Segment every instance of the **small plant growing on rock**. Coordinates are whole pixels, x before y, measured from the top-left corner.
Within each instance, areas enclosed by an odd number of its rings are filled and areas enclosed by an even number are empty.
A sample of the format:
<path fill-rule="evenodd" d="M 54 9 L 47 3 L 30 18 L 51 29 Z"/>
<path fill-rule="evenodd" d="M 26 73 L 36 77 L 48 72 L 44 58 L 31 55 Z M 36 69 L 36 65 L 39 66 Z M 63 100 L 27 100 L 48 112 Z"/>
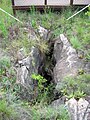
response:
<path fill-rule="evenodd" d="M 37 81 L 37 84 L 36 89 L 38 92 L 38 96 L 36 97 L 36 101 L 42 103 L 40 104 L 45 104 L 50 103 L 53 98 L 52 99 L 53 95 L 52 96 L 53 86 L 54 88 L 53 84 L 51 84 L 47 86 L 47 82 L 46 84 L 47 81 L 43 76 L 35 74 L 32 74 L 32 76 L 33 80 Z"/>
<path fill-rule="evenodd" d="M 85 71 L 83 69 L 79 69 L 78 72 L 79 76 L 80 75 L 84 74 Z"/>
<path fill-rule="evenodd" d="M 88 7 L 88 10 L 85 14 L 89 16 L 90 18 L 90 7 Z"/>
<path fill-rule="evenodd" d="M 44 77 L 40 75 L 32 74 L 32 78 L 38 82 L 38 87 L 40 91 L 44 89 L 44 85 L 43 84 L 47 81 Z"/>

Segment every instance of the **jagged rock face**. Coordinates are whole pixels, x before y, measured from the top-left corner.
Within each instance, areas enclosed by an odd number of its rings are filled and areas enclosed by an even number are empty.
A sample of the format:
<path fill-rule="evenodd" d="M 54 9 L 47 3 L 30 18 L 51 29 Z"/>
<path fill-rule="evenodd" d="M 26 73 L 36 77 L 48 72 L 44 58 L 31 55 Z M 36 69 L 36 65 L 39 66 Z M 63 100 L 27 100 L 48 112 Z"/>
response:
<path fill-rule="evenodd" d="M 23 59 L 19 61 L 18 62 L 20 66 L 17 70 L 17 83 L 20 83 L 21 84 L 23 88 L 21 93 L 22 93 L 21 95 L 23 99 L 28 99 L 28 100 L 32 99 L 33 96 L 34 98 L 34 88 L 36 84 L 33 80 L 31 76 L 35 73 L 36 74 L 38 74 L 40 68 L 42 63 L 42 56 L 40 56 L 39 50 L 37 48 L 33 47 L 32 46 L 30 56 L 27 56 L 29 57 Z"/>
<path fill-rule="evenodd" d="M 54 70 L 54 80 L 57 85 L 56 86 L 57 91 L 59 87 L 59 83 L 65 78 L 63 77 L 72 76 L 76 76 L 78 74 L 78 70 L 84 67 L 83 62 L 82 60 L 78 58 L 76 50 L 72 47 L 67 38 L 62 34 L 60 36 L 56 41 L 54 47 L 54 57 L 56 61 L 56 64 Z"/>
<path fill-rule="evenodd" d="M 40 26 L 39 25 L 38 31 L 40 35 L 40 37 L 42 37 L 45 41 L 47 39 L 48 31 L 48 30 Z"/>
<path fill-rule="evenodd" d="M 90 108 L 89 102 L 84 99 L 81 98 L 81 100 L 80 98 L 78 102 L 77 100 L 73 98 L 71 99 L 69 101 L 68 100 L 66 104 L 67 104 L 68 109 L 70 113 L 71 120 L 88 120 L 88 117 L 90 113 L 90 109 L 89 106 Z"/>
<path fill-rule="evenodd" d="M 38 74 L 41 70 L 42 72 L 43 60 L 43 56 L 40 52 L 39 49 L 33 46 L 32 46 L 30 51 L 31 51 L 27 57 L 24 55 L 24 51 L 22 47 L 17 53 L 18 59 L 18 64 L 16 64 L 17 68 L 17 83 L 20 84 L 22 89 L 21 88 L 20 95 L 22 99 L 26 99 L 30 101 L 31 100 L 37 95 L 37 91 L 35 91 L 35 86 L 37 86 L 37 82 L 35 81 L 33 81 L 32 76 L 31 78 L 32 74 Z M 37 39 L 38 42 L 38 38 L 39 39 L 35 33 L 35 32 L 32 28 L 29 28 L 25 30 L 28 32 L 28 40 L 33 41 L 35 41 L 35 43 Z M 46 33 L 47 35 L 47 31 L 44 35 L 41 30 L 40 34 L 42 34 L 42 38 Z M 44 29 L 43 27 L 42 29 Z"/>
<path fill-rule="evenodd" d="M 52 34 L 51 31 L 46 29 L 41 26 L 39 26 L 38 31 L 38 32 L 40 36 L 43 40 L 49 41 L 50 38 Z"/>

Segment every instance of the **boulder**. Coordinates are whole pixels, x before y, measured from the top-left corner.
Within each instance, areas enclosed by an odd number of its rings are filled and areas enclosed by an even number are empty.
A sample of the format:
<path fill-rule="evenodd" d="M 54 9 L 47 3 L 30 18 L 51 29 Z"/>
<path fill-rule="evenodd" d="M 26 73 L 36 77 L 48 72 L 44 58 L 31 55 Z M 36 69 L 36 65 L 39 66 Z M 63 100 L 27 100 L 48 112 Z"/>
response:
<path fill-rule="evenodd" d="M 64 78 L 68 76 L 76 76 L 78 74 L 78 70 L 81 69 L 85 68 L 84 67 L 83 60 L 79 59 L 76 51 L 71 45 L 67 38 L 62 34 L 56 39 L 56 41 L 54 47 L 54 57 L 56 61 L 56 64 L 54 68 L 54 80 L 57 85 L 56 86 L 57 91 L 59 87 L 59 85 Z"/>

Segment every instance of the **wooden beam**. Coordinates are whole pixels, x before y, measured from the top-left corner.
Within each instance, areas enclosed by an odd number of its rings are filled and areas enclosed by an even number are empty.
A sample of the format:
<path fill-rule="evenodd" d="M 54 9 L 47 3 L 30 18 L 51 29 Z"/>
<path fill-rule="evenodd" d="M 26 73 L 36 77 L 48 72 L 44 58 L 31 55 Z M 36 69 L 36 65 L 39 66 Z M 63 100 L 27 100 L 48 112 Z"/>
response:
<path fill-rule="evenodd" d="M 12 2 L 13 14 L 16 15 L 16 10 L 14 9 L 15 3 L 14 5 L 14 0 L 12 0 Z"/>

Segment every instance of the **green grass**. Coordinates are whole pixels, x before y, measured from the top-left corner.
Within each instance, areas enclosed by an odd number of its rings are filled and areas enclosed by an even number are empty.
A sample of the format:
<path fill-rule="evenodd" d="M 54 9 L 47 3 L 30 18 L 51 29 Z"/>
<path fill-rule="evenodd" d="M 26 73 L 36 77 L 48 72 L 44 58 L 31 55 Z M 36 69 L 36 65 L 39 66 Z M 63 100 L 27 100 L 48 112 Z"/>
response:
<path fill-rule="evenodd" d="M 14 118 L 14 120 L 16 120 L 16 115 L 14 114 L 16 114 L 13 107 L 9 106 L 8 105 L 6 101 L 4 100 L 0 100 L 0 120 L 6 119 L 5 120 Z"/>
<path fill-rule="evenodd" d="M 72 37 L 70 40 L 70 41 L 72 45 L 75 49 L 79 50 L 83 48 L 82 44 L 80 42 L 77 37 Z"/>
<path fill-rule="evenodd" d="M 67 109 L 66 110 L 65 106 L 61 105 L 62 106 L 59 105 L 57 109 L 53 107 L 48 106 L 50 107 L 44 107 L 46 106 L 42 107 L 44 106 L 41 107 L 36 105 L 32 108 L 32 114 L 33 112 L 32 116 L 32 120 L 39 120 L 43 119 L 44 120 L 53 120 L 51 119 L 56 120 L 70 120 L 70 119 Z"/>
<path fill-rule="evenodd" d="M 6 39 L 8 35 L 8 28 L 15 23 L 15 20 L 11 19 L 7 14 L 1 11 L 0 12 L 0 32 Z M 1 8 L 7 12 L 11 14 L 13 13 L 12 10 L 11 0 L 2 0 L 4 1 L 0 1 L 0 8 Z"/>
<path fill-rule="evenodd" d="M 33 27 L 36 31 L 39 25 L 40 25 L 47 29 L 52 31 L 55 37 L 59 36 L 61 32 L 62 33 L 65 34 L 68 38 L 73 46 L 74 47 L 78 49 L 85 49 L 85 46 L 89 44 L 90 44 L 90 33 L 89 35 L 90 27 L 90 19 L 89 21 L 88 16 L 86 16 L 84 12 L 81 13 L 68 21 L 67 22 L 67 18 L 71 16 L 73 14 L 78 10 L 78 8 L 75 10 L 69 7 L 68 9 L 68 7 L 61 12 L 57 12 L 57 13 L 51 11 L 51 9 L 46 10 L 45 13 L 42 14 L 38 12 L 32 7 L 31 11 L 26 13 L 27 12 L 17 12 L 17 18 L 18 18 L 22 21 L 30 23 L 32 27 Z M 9 27 L 19 23 L 17 22 L 5 14 L 0 11 L 1 15 L 2 15 L 2 19 L 0 19 L 0 28 L 4 37 L 7 37 L 9 31 L 8 30 Z M 5 10 L 12 14 L 11 2 L 9 0 L 1 3 L 0 5 L 1 9 L 2 7 L 3 9 L 6 4 L 6 6 Z"/>

